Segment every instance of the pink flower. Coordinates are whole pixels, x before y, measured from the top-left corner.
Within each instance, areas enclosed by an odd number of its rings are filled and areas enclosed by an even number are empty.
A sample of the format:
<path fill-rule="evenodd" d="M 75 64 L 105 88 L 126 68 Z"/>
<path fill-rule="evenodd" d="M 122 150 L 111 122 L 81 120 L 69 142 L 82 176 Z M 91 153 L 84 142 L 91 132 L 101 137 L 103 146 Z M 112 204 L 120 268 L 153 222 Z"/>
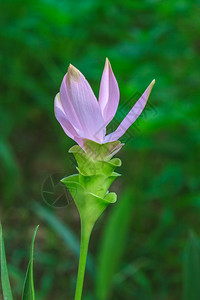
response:
<path fill-rule="evenodd" d="M 88 82 L 80 71 L 70 64 L 68 68 L 68 71 L 64 77 L 60 89 L 60 93 L 57 94 L 55 98 L 55 116 L 66 134 L 75 141 L 83 148 L 83 139 L 89 139 L 101 144 L 109 142 L 117 141 L 135 121 L 143 111 L 155 81 L 154 79 L 139 99 L 118 127 L 115 131 L 110 134 L 106 135 L 106 127 L 114 117 L 118 107 L 119 101 L 119 90 L 117 82 L 108 59 L 106 59 L 105 65 L 101 81 L 99 95 L 99 100 L 98 102 Z"/>

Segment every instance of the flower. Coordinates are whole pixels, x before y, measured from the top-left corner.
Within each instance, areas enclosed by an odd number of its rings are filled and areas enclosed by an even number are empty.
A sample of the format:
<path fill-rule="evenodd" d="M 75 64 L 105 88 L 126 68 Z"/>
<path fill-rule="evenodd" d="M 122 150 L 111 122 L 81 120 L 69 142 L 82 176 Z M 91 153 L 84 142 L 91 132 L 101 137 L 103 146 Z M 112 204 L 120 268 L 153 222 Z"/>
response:
<path fill-rule="evenodd" d="M 118 107 L 120 94 L 118 85 L 109 61 L 106 57 L 105 65 L 100 84 L 99 98 L 98 102 L 88 82 L 80 71 L 70 64 L 67 72 L 63 79 L 60 89 L 60 91 L 55 98 L 55 116 L 66 134 L 75 141 L 84 149 L 83 140 L 88 139 L 100 144 L 117 141 L 135 121 L 143 111 L 155 81 L 154 79 L 115 131 L 107 135 L 106 134 L 106 127 L 114 117 Z"/>

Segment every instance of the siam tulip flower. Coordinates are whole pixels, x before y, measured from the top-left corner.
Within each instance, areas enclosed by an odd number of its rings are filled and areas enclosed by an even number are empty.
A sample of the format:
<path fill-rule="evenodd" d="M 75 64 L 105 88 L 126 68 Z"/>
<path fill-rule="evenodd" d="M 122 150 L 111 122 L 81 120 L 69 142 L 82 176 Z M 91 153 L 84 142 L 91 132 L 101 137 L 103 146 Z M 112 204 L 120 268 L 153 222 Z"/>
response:
<path fill-rule="evenodd" d="M 111 158 L 121 149 L 122 145 L 118 140 L 134 122 L 142 112 L 145 106 L 155 81 L 154 79 L 115 131 L 110 134 L 106 135 L 106 127 L 113 119 L 117 110 L 119 102 L 119 88 L 111 67 L 110 63 L 107 58 L 105 65 L 101 81 L 98 102 L 89 84 L 80 71 L 71 65 L 69 65 L 68 71 L 64 77 L 60 88 L 60 92 L 55 96 L 55 113 L 56 117 L 66 134 L 79 144 L 72 147 L 69 152 L 73 154 L 77 162 L 77 167 L 78 173 L 64 178 L 60 181 L 66 185 L 74 200 L 80 215 L 81 223 L 81 246 L 75 300 L 81 300 L 85 269 L 89 240 L 94 224 L 109 204 L 115 203 L 117 199 L 117 195 L 113 192 L 109 192 L 109 187 L 116 178 L 120 176 L 114 169 L 121 166 L 121 160 L 118 158 Z"/>
<path fill-rule="evenodd" d="M 70 64 L 67 72 L 63 79 L 60 89 L 60 91 L 55 98 L 55 114 L 58 121 L 67 135 L 75 141 L 84 149 L 84 139 L 88 139 L 100 144 L 117 141 L 121 137 L 122 137 L 129 127 L 132 125 L 142 112 L 145 106 L 155 81 L 153 80 L 133 107 L 115 131 L 107 135 L 106 134 L 106 126 L 111 122 L 114 117 L 118 107 L 120 94 L 118 85 L 109 61 L 106 57 L 105 65 L 100 84 L 99 99 L 97 100 L 88 82 L 80 71 Z"/>

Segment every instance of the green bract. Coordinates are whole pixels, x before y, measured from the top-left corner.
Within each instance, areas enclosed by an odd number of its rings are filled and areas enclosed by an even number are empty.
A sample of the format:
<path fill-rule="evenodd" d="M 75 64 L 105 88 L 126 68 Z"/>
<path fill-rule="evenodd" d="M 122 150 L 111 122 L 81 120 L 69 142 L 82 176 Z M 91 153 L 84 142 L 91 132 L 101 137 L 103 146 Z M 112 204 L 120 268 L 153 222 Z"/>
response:
<path fill-rule="evenodd" d="M 118 152 L 122 145 L 119 141 L 103 144 L 99 144 L 90 140 L 84 139 L 84 145 L 85 151 L 77 145 L 73 146 L 68 152 L 73 153 L 78 165 L 77 169 L 79 173 L 62 179 L 61 181 L 67 186 L 75 202 L 80 214 L 81 220 L 86 226 L 92 228 L 98 218 L 110 203 L 116 202 L 117 198 L 116 194 L 112 192 L 110 193 L 107 191 L 112 183 L 120 174 L 114 172 L 115 168 L 121 166 L 121 161 L 117 158 L 112 158 L 115 153 Z"/>

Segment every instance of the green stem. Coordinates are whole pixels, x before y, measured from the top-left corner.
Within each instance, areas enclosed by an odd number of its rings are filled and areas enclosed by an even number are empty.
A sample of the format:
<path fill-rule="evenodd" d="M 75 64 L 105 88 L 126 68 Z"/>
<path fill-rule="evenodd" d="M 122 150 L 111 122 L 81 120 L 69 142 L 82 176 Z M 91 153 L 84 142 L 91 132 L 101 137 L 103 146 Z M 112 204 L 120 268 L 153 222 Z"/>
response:
<path fill-rule="evenodd" d="M 85 222 L 81 221 L 81 240 L 80 253 L 79 264 L 77 281 L 76 285 L 75 300 L 81 300 L 83 287 L 85 271 L 86 264 L 87 258 L 88 249 L 90 237 L 93 226 L 88 226 L 87 222 Z"/>

